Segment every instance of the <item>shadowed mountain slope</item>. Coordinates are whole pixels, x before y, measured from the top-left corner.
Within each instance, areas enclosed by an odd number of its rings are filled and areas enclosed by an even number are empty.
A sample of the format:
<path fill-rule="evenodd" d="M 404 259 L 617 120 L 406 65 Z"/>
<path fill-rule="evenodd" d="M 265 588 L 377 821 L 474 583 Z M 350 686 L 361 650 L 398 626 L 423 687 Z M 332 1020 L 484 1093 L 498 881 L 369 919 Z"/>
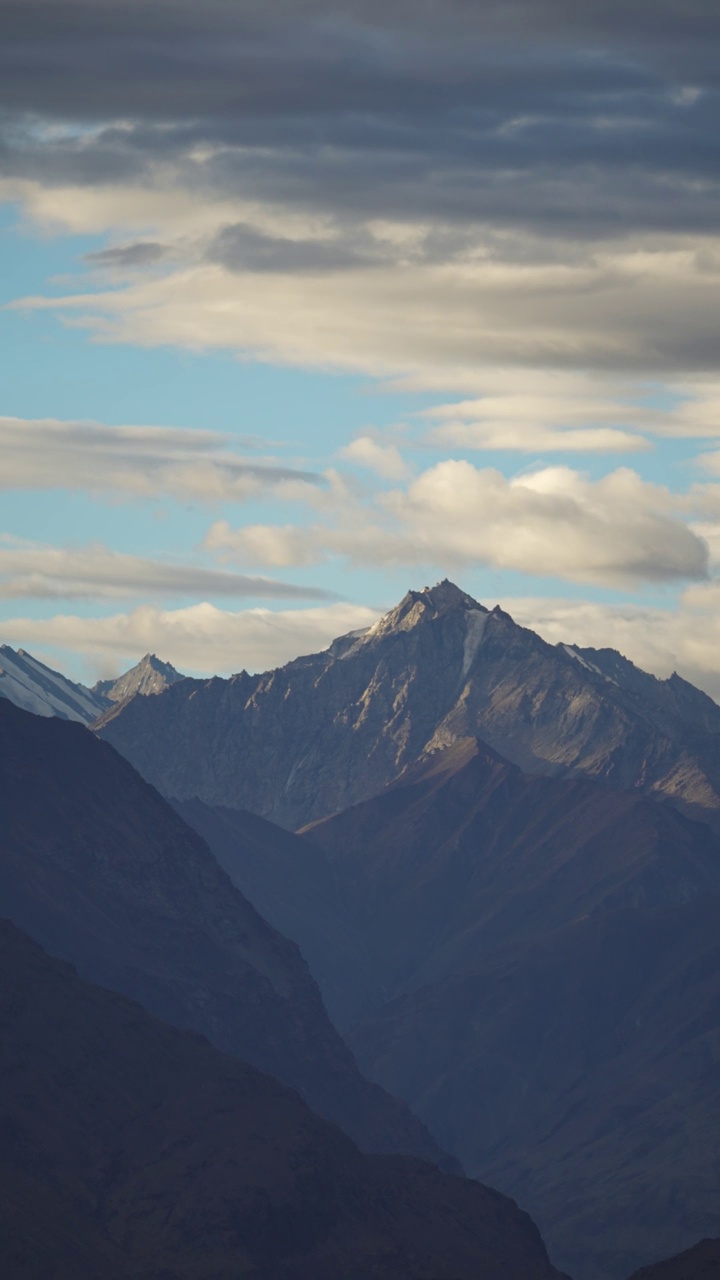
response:
<path fill-rule="evenodd" d="M 676 675 L 664 682 L 639 671 L 618 655 L 550 645 L 497 608 L 490 612 L 448 581 L 434 588 L 409 592 L 401 603 L 368 631 L 339 638 L 325 652 L 298 659 L 277 670 L 251 677 L 246 671 L 228 680 L 185 680 L 152 699 L 136 699 L 103 715 L 96 728 L 167 796 L 182 800 L 197 797 L 209 805 L 249 809 L 293 830 L 377 793 L 426 751 L 477 735 L 530 773 L 579 773 L 624 788 L 661 795 L 698 814 L 712 814 L 720 808 L 720 706 Z"/>
<path fill-rule="evenodd" d="M 351 1039 L 364 1070 L 408 1101 L 471 1172 L 519 1199 L 539 1224 L 554 1258 L 578 1280 L 618 1280 L 634 1267 L 720 1230 L 720 899 L 708 898 L 664 910 L 626 909 L 595 915 L 528 947 L 521 955 L 416 991 L 393 1002 L 356 1030 Z"/>
<path fill-rule="evenodd" d="M 705 1239 L 691 1249 L 678 1256 L 644 1268 L 633 1275 L 629 1280 L 717 1280 L 720 1275 L 720 1239 Z"/>
<path fill-rule="evenodd" d="M 579 1280 L 619 1280 L 638 1263 L 676 1250 L 720 1226 L 717 1178 L 720 1145 L 720 837 L 666 805 L 581 779 L 530 777 L 475 739 L 429 756 L 381 794 L 308 829 L 301 840 L 246 815 L 212 812 L 195 801 L 182 807 L 204 832 L 237 883 L 271 910 L 274 884 L 278 912 L 308 866 L 311 885 L 322 875 L 327 892 L 297 898 L 294 932 L 304 948 L 314 945 L 313 966 L 366 1071 L 409 1102 L 470 1171 L 515 1196 L 536 1216 L 557 1260 Z M 328 910 L 364 966 L 361 984 L 347 962 L 332 971 L 333 938 Z M 378 1011 L 352 1030 L 370 999 Z M 336 878 L 328 890 L 328 863 Z M 254 825 L 258 846 L 247 839 Z"/>
<path fill-rule="evenodd" d="M 172 802 L 179 815 L 204 839 L 232 881 L 274 927 L 297 942 L 322 992 L 324 1002 L 336 1025 L 349 1026 L 376 1007 L 387 995 L 372 955 L 372 949 L 354 923 L 352 907 L 345 902 L 335 867 L 322 848 L 248 811 L 207 806 L 197 799 Z"/>
<path fill-rule="evenodd" d="M 328 1019 L 317 988 L 295 945 L 274 931 L 233 886 L 204 843 L 124 759 L 80 725 L 30 715 L 0 701 L 0 901 L 4 913 L 52 953 L 75 964 L 83 977 L 128 994 L 158 1016 L 206 1034 L 215 1044 L 296 1086 L 317 1110 L 340 1125 L 371 1150 L 397 1150 L 443 1159 L 431 1138 L 405 1107 L 362 1078 L 350 1053 Z"/>
<path fill-rule="evenodd" d="M 530 1219 L 505 1197 L 466 1179 L 441 1174 L 434 1166 L 410 1158 L 365 1156 L 338 1129 L 314 1116 L 291 1089 L 213 1048 L 199 1036 L 163 1025 L 125 998 L 81 982 L 69 966 L 51 958 L 8 922 L 0 921 L 0 1078 L 2 1082 L 0 1168 L 0 1267 L 7 1280 L 240 1280 L 549 1280 L 560 1280 Z"/>
<path fill-rule="evenodd" d="M 386 990 L 394 994 L 475 968 L 485 957 L 519 948 L 588 916 L 627 907 L 662 907 L 720 892 L 720 838 L 704 824 L 687 819 L 667 805 L 581 779 L 530 777 L 478 740 L 464 740 L 409 767 L 401 779 L 379 795 L 304 830 L 304 835 L 323 850 L 335 873 L 338 892 Z"/>

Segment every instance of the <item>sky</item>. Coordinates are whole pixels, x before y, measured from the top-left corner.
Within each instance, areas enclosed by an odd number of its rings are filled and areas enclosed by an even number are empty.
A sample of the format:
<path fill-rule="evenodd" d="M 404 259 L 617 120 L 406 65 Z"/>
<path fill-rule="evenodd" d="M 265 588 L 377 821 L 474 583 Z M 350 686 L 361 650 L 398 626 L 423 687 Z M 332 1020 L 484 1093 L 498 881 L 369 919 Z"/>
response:
<path fill-rule="evenodd" d="M 193 675 L 264 669 L 326 646 L 334 636 L 368 625 L 407 591 L 449 577 L 489 607 L 498 603 L 550 640 L 617 648 L 662 678 L 676 670 L 720 699 L 720 10 L 714 0 L 493 0 L 257 0 L 0 0 L 0 638 L 85 681 L 119 673 L 149 650 Z"/>

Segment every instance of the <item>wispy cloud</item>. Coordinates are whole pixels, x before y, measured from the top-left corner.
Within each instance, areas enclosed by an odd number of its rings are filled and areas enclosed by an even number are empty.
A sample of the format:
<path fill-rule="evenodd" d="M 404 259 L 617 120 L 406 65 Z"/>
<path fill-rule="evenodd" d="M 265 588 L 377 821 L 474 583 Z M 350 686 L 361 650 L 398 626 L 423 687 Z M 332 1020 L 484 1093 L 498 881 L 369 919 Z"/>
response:
<path fill-rule="evenodd" d="M 252 597 L 283 599 L 326 599 L 330 593 L 323 590 L 191 564 L 167 560 L 156 560 L 116 552 L 100 545 L 71 549 L 23 543 L 0 535 L 0 599 L 28 598 L 109 600 L 125 597 L 187 596 Z"/>
<path fill-rule="evenodd" d="M 81 489 L 96 493 L 114 493 L 137 497 L 212 500 L 225 499 L 242 500 L 287 483 L 323 484 L 321 476 L 274 463 L 266 463 L 232 451 L 232 437 L 208 431 L 150 426 L 110 426 L 94 422 L 68 422 L 51 419 L 30 420 L 6 417 L 0 419 L 0 489 Z M 239 440 L 240 447 L 257 443 Z"/>

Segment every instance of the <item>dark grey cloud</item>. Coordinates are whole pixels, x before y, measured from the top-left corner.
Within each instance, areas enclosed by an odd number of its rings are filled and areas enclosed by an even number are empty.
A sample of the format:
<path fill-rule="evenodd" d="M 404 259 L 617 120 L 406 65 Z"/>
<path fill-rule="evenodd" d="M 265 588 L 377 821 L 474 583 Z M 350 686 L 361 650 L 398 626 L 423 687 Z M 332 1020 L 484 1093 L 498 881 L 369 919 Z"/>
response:
<path fill-rule="evenodd" d="M 156 242 L 137 242 L 129 244 L 110 248 L 85 254 L 84 261 L 97 266 L 115 268 L 130 268 L 151 265 L 163 259 L 167 253 L 166 247 Z"/>
<path fill-rule="evenodd" d="M 497 222 L 578 238 L 636 231 L 715 230 L 720 216 L 717 139 L 720 128 L 720 9 L 714 0 L 625 0 L 525 0 L 498 5 L 495 0 L 273 0 L 273 4 L 211 0 L 203 5 L 177 0 L 0 0 L 0 174 L 54 183 L 137 182 L 152 176 L 159 163 L 174 163 L 183 183 L 210 193 L 230 194 L 328 213 L 347 227 L 360 218 L 390 216 L 491 225 Z M 378 250 L 341 236 L 329 244 L 273 242 L 237 225 L 222 233 L 209 255 L 231 269 L 330 271 L 370 259 Z M 64 122 L 72 128 L 60 138 L 45 126 Z M 197 148 L 212 149 L 210 158 L 196 159 Z"/>
<path fill-rule="evenodd" d="M 238 223 L 226 227 L 214 238 L 205 255 L 207 260 L 218 263 L 231 271 L 243 272 L 322 273 L 378 264 L 388 260 L 387 251 L 384 255 L 367 234 L 339 235 L 329 239 L 285 239 L 263 233 L 246 224 Z"/>

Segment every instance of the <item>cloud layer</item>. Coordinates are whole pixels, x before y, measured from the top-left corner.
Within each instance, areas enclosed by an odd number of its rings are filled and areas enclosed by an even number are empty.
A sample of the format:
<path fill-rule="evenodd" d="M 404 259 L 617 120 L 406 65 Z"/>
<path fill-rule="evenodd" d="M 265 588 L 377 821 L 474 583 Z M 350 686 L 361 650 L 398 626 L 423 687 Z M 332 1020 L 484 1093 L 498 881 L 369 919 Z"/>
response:
<path fill-rule="evenodd" d="M 353 505 L 346 494 L 338 503 L 334 521 L 306 526 L 253 525 L 233 530 L 225 520 L 213 523 L 206 537 L 206 548 L 226 554 L 238 563 L 282 567 L 315 563 L 336 555 L 355 565 L 464 567 L 484 565 L 575 582 L 627 588 L 647 582 L 660 583 L 704 578 L 708 575 L 709 553 L 705 539 L 692 531 L 677 513 L 678 503 L 665 488 L 644 482 L 634 471 L 622 467 L 594 483 L 568 466 L 546 467 L 506 479 L 498 470 L 477 468 L 465 460 L 445 460 L 423 472 L 406 487 L 381 494 L 373 506 Z"/>
<path fill-rule="evenodd" d="M 66 422 L 50 419 L 34 420 L 0 417 L 0 489 L 84 489 L 97 493 L 114 493 L 141 497 L 207 500 L 242 500 L 286 483 L 319 484 L 322 478 L 312 473 L 257 461 L 230 451 L 230 437 L 208 431 L 148 426 L 111 426 L 89 422 Z"/>
<path fill-rule="evenodd" d="M 235 573 L 195 564 L 152 559 L 115 552 L 101 545 L 70 549 L 21 543 L 0 534 L 0 599 L 32 598 L 37 599 L 77 599 L 102 600 L 126 597 L 189 596 L 207 595 L 236 598 L 323 599 L 330 594 L 324 590 Z"/>
<path fill-rule="evenodd" d="M 100 618 L 60 615 L 44 619 L 16 617 L 2 623 L 5 641 L 81 654 L 91 668 L 116 671 L 147 652 L 157 652 L 184 672 L 209 675 L 234 673 L 243 669 L 264 670 L 283 664 L 302 653 L 322 651 L 338 635 L 369 626 L 378 618 L 378 610 L 343 603 L 305 609 L 285 610 L 252 609 L 241 612 L 224 611 L 206 602 L 183 609 L 163 610 L 147 604 L 127 613 Z"/>

